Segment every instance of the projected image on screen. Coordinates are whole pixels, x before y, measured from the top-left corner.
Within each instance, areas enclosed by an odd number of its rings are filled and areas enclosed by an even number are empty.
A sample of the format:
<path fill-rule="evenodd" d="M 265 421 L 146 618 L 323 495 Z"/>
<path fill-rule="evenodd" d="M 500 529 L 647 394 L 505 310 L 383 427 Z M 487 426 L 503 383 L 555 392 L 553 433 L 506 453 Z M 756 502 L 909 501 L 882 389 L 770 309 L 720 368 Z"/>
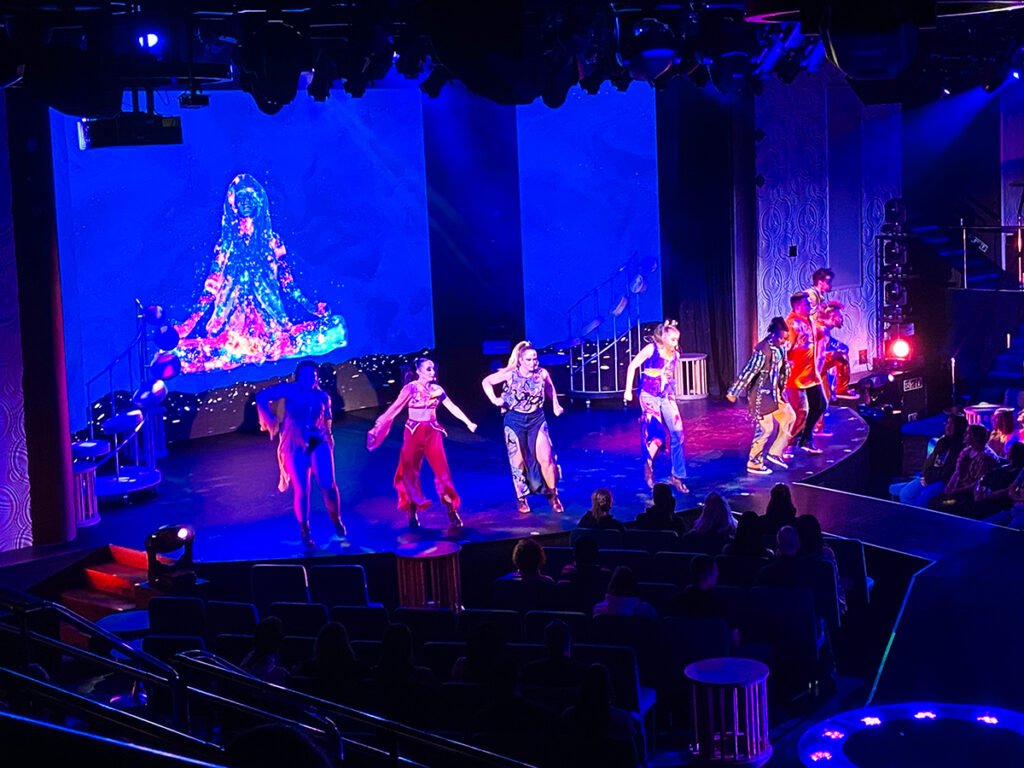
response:
<path fill-rule="evenodd" d="M 345 321 L 341 314 L 334 314 L 326 303 L 308 295 L 296 281 L 289 266 L 287 251 L 281 235 L 273 229 L 268 195 L 259 181 L 249 174 L 239 174 L 229 185 L 224 203 L 219 240 L 214 249 L 211 269 L 202 286 L 202 292 L 191 313 L 177 328 L 182 339 L 176 351 L 181 359 L 183 373 L 230 369 L 241 365 L 331 352 L 347 344 Z"/>

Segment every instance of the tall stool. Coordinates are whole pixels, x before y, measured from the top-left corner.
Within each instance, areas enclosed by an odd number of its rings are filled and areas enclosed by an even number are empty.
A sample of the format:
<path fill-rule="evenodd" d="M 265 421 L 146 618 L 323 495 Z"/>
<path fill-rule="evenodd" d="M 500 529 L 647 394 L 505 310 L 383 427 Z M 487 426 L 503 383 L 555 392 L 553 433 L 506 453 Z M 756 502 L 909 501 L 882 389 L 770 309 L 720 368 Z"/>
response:
<path fill-rule="evenodd" d="M 763 765 L 771 758 L 772 752 L 769 736 L 766 681 L 769 673 L 768 667 L 761 662 L 742 658 L 714 658 L 691 663 L 683 672 L 692 685 L 692 723 L 694 743 L 692 749 L 698 761 L 706 765 L 743 766 L 753 768 Z"/>
<path fill-rule="evenodd" d="M 459 562 L 460 545 L 452 541 L 423 542 L 411 549 L 396 552 L 399 600 L 401 607 L 422 607 L 445 608 L 457 611 L 462 610 Z"/>
<path fill-rule="evenodd" d="M 691 400 L 706 399 L 708 395 L 707 372 L 707 355 L 700 353 L 681 353 L 676 364 L 675 381 L 675 396 L 677 400 Z"/>
<path fill-rule="evenodd" d="M 73 463 L 72 468 L 75 493 L 73 500 L 77 527 L 86 527 L 99 523 L 101 519 L 99 513 L 95 486 L 96 480 L 96 469 L 100 460 L 110 452 L 109 442 L 103 440 L 80 440 L 72 443 L 71 448 Z"/>
<path fill-rule="evenodd" d="M 987 403 L 983 403 L 971 405 L 964 408 L 964 414 L 969 425 L 979 424 L 990 430 L 992 426 L 992 417 L 995 412 L 1005 406 Z"/>

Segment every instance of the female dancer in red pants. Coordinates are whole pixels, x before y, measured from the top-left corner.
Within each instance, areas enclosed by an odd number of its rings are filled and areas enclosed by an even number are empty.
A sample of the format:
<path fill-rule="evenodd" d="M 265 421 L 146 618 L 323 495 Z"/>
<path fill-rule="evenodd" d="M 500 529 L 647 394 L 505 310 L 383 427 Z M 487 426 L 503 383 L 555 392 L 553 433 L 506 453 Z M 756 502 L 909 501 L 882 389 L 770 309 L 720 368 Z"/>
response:
<path fill-rule="evenodd" d="M 408 406 L 408 417 L 405 425 L 403 442 L 394 483 L 398 496 L 398 508 L 407 514 L 410 527 L 419 527 L 418 513 L 431 506 L 421 489 L 420 470 L 425 457 L 434 474 L 436 490 L 448 513 L 449 521 L 453 527 L 463 526 L 459 515 L 460 499 L 454 487 L 441 436 L 447 434 L 436 419 L 436 409 L 442 403 L 448 411 L 465 424 L 472 433 L 478 427 L 446 395 L 442 387 L 436 384 L 436 369 L 433 360 L 419 357 L 415 362 L 416 378 L 403 387 L 394 403 L 377 419 L 367 438 L 367 447 L 372 450 L 379 446 L 388 433 L 395 418 L 404 407 Z"/>

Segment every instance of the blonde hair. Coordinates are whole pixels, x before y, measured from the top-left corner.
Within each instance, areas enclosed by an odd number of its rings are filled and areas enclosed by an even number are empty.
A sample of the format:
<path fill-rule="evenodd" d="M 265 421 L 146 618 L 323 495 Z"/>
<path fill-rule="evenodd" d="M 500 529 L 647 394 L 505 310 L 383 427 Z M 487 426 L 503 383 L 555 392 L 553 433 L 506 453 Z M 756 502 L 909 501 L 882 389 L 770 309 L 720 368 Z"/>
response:
<path fill-rule="evenodd" d="M 610 490 L 606 488 L 601 488 L 594 491 L 592 495 L 592 506 L 590 511 L 594 518 L 599 520 L 610 515 L 610 511 L 613 503 L 612 494 Z"/>
<path fill-rule="evenodd" d="M 703 534 L 725 534 L 732 535 L 736 528 L 736 522 L 727 501 L 717 492 L 711 492 L 705 497 L 703 510 L 695 522 L 691 530 L 696 533 Z"/>
<path fill-rule="evenodd" d="M 528 349 L 533 349 L 531 342 L 523 340 L 519 342 L 513 347 L 507 364 L 504 370 L 511 370 L 517 367 L 523 353 Z"/>
<path fill-rule="evenodd" d="M 671 330 L 675 330 L 678 335 L 679 332 L 678 321 L 669 319 L 665 319 L 655 327 L 652 337 L 653 342 L 660 345 L 664 343 L 663 340 L 666 333 Z"/>

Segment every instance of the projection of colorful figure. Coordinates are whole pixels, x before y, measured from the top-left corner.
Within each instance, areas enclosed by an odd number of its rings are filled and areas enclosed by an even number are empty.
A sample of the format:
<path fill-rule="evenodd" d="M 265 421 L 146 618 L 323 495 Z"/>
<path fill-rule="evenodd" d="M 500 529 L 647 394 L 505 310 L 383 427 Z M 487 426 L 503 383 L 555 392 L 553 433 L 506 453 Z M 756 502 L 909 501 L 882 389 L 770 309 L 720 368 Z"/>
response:
<path fill-rule="evenodd" d="M 184 373 L 230 369 L 246 364 L 324 354 L 347 345 L 346 323 L 341 315 L 332 315 L 326 303 L 313 301 L 296 285 L 282 240 L 272 227 L 268 196 L 262 185 L 250 174 L 240 174 L 233 179 L 228 189 L 224 205 L 220 239 L 214 249 L 213 265 L 203 284 L 203 291 L 189 316 L 176 328 L 183 339 L 177 350 Z"/>

